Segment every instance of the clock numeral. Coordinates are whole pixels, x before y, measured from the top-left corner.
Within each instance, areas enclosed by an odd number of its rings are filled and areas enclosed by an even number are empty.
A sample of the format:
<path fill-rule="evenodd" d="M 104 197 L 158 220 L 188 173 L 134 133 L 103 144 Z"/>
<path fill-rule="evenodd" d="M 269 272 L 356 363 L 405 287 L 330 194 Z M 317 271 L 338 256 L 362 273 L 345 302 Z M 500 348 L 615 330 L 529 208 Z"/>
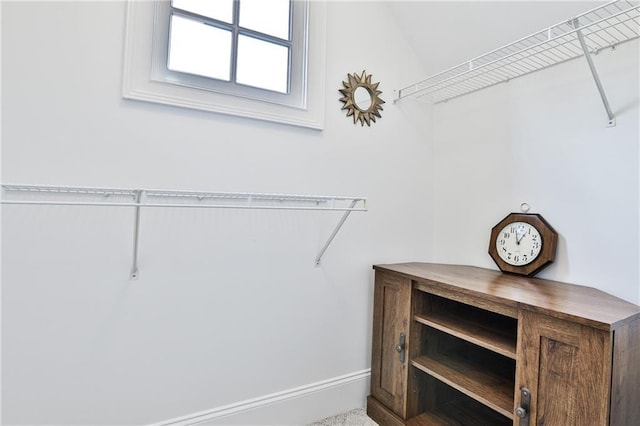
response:
<path fill-rule="evenodd" d="M 509 237 L 511 234 L 507 232 L 506 231 L 503 235 L 503 238 L 509 238 Z"/>

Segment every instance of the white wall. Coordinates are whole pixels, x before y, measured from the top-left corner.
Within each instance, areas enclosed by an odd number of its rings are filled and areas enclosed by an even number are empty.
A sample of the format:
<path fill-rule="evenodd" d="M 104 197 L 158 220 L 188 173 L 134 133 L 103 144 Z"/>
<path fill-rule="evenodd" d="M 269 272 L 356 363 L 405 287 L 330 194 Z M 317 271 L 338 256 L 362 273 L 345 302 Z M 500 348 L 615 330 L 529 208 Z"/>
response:
<path fill-rule="evenodd" d="M 522 201 L 530 204 L 532 213 L 541 213 L 560 235 L 556 262 L 543 271 L 539 276 L 598 288 L 634 303 L 640 302 L 638 263 L 640 257 L 638 156 L 639 128 L 638 93 L 639 57 L 637 40 L 594 55 L 594 62 L 617 121 L 616 127 L 606 128 L 608 119 L 586 62 L 583 58 L 433 107 L 435 179 L 435 224 L 432 250 L 435 261 L 497 268 L 487 253 L 490 229 L 510 212 L 519 212 Z"/>
<path fill-rule="evenodd" d="M 430 164 L 430 145 L 425 135 L 428 122 L 416 119 L 416 112 L 392 106 L 393 90 L 406 80 L 406 69 L 420 69 L 388 19 L 384 4 L 363 8 L 361 3 L 329 2 L 326 83 L 326 127 L 323 132 L 120 99 L 125 7 L 123 2 L 2 2 L 2 182 L 15 183 L 346 195 L 368 196 L 369 212 L 352 214 L 316 269 L 314 259 L 342 213 L 238 211 L 143 210 L 140 239 L 140 280 L 128 281 L 132 247 L 133 211 L 115 208 L 2 206 L 2 412 L 4 424 L 140 424 L 165 421 L 369 369 L 373 263 L 430 258 L 431 187 L 424 175 Z M 370 128 L 355 126 L 341 109 L 339 88 L 349 72 L 372 72 L 387 102 L 380 120 Z M 287 417 L 265 413 L 263 422 L 305 423 L 363 404 L 366 393 L 358 380 L 358 392 L 319 398 L 312 409 L 289 403 Z"/>
<path fill-rule="evenodd" d="M 369 197 L 369 212 L 353 213 L 317 268 L 312 261 L 339 218 L 340 213 L 159 210 L 143 211 L 140 247 L 140 280 L 128 281 L 132 247 L 132 211 L 114 208 L 2 206 L 2 415 L 4 424 L 148 424 L 200 413 L 215 414 L 228 407 L 310 386 L 357 375 L 369 367 L 372 263 L 421 260 L 495 267 L 487 254 L 489 229 L 524 200 L 548 219 L 561 235 L 558 259 L 542 276 L 597 287 L 632 301 L 640 300 L 638 281 L 638 43 L 600 54 L 596 63 L 619 123 L 614 129 L 605 128 L 605 115 L 586 67 L 580 60 L 428 109 L 411 99 L 393 105 L 393 90 L 424 74 L 383 3 L 328 2 L 326 128 L 323 132 L 124 100 L 120 96 L 125 5 L 118 2 L 2 3 L 2 182 L 13 183 L 361 195 Z M 249 421 L 304 423 L 365 403 L 362 379 L 346 391 L 340 386 L 242 415 Z M 365 69 L 379 81 L 385 103 L 382 119 L 370 128 L 354 126 L 341 109 L 339 89 L 347 74 Z M 219 421 L 239 424 L 244 421 L 225 417 Z M 449 35 L 433 35 L 444 42 Z"/>

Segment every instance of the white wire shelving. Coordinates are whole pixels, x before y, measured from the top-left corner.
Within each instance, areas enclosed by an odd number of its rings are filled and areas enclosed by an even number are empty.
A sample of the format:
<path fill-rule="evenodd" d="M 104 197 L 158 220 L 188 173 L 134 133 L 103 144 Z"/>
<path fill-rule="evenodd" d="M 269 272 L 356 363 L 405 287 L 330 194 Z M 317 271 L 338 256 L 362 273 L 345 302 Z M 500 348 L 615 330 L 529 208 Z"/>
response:
<path fill-rule="evenodd" d="M 615 0 L 610 2 L 482 55 L 396 91 L 397 95 L 395 102 L 408 97 L 422 98 L 433 103 L 439 103 L 532 73 L 582 56 L 586 57 L 609 117 L 609 126 L 616 124 L 591 59 L 591 55 L 596 55 L 603 49 L 614 49 L 617 45 L 640 37 L 640 5 L 637 1 Z"/>
<path fill-rule="evenodd" d="M 3 196 L 0 203 L 6 205 L 76 206 L 121 207 L 131 207 L 135 209 L 134 230 L 133 265 L 131 271 L 131 279 L 138 278 L 139 274 L 137 262 L 140 218 L 140 208 L 193 208 L 287 210 L 315 210 L 344 212 L 338 223 L 316 257 L 315 263 L 318 267 L 323 255 L 349 216 L 351 212 L 367 212 L 367 201 L 366 197 L 282 194 L 276 193 L 214 192 L 170 190 L 106 188 L 9 184 L 1 184 Z"/>

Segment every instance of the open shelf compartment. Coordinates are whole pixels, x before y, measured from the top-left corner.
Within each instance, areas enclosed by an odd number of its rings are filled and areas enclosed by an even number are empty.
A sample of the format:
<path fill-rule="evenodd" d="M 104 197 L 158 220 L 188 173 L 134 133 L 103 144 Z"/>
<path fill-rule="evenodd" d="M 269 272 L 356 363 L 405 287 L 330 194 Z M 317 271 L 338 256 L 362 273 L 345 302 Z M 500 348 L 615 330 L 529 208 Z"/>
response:
<path fill-rule="evenodd" d="M 417 290 L 415 294 L 414 321 L 433 328 L 484 348 L 515 360 L 516 356 L 517 334 L 517 319 L 482 309 L 463 303 L 448 299 L 429 293 Z"/>
<path fill-rule="evenodd" d="M 466 426 L 470 425 L 487 426 L 511 426 L 513 423 L 512 419 L 506 417 L 492 410 L 434 378 L 417 370 L 418 379 L 424 389 L 428 389 L 435 398 L 423 408 L 423 412 L 407 421 L 407 426 Z"/>
<path fill-rule="evenodd" d="M 421 356 L 411 361 L 413 366 L 446 384 L 506 417 L 512 418 L 514 395 L 514 382 L 484 369 L 479 365 L 475 365 L 453 357 L 437 357 Z"/>
<path fill-rule="evenodd" d="M 516 343 L 515 336 L 499 328 L 495 327 L 491 324 L 476 322 L 447 313 L 433 313 L 429 316 L 422 314 L 416 314 L 413 319 L 417 322 L 437 329 L 505 356 L 516 360 Z"/>
<path fill-rule="evenodd" d="M 416 342 L 412 349 L 410 358 L 412 367 L 443 384 L 446 389 L 454 389 L 484 407 L 484 409 L 508 419 L 513 419 L 515 383 L 517 328 L 517 319 L 493 312 L 417 289 L 413 293 L 413 314 L 412 341 Z M 426 393 L 426 406 L 443 406 L 431 402 L 439 392 Z M 414 380 L 421 380 L 417 375 Z"/>

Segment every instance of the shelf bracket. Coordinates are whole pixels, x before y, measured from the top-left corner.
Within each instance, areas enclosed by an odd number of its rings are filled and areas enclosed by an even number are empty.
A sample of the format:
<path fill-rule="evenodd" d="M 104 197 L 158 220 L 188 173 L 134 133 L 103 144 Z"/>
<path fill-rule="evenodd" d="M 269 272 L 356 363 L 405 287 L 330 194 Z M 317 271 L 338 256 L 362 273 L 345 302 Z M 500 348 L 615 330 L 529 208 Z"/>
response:
<path fill-rule="evenodd" d="M 133 253 L 132 267 L 130 277 L 131 280 L 135 280 L 139 277 L 138 262 L 139 231 L 140 223 L 140 210 L 142 198 L 144 191 L 139 189 L 134 191 L 135 195 L 135 205 L 134 230 Z"/>
<path fill-rule="evenodd" d="M 319 267 L 321 262 L 321 258 L 331 243 L 346 220 L 349 216 L 352 210 L 346 210 L 343 215 L 336 227 L 320 251 L 316 258 L 315 263 L 316 267 Z M 350 203 L 349 209 L 353 209 L 360 200 L 355 199 Z"/>
<path fill-rule="evenodd" d="M 606 96 L 605 92 L 598 75 L 590 53 L 581 30 L 579 28 L 579 21 L 577 17 L 571 20 L 572 26 L 576 29 L 576 33 L 591 72 L 600 95 L 608 117 L 607 127 L 612 127 L 616 125 L 616 119 L 612 112 Z"/>

